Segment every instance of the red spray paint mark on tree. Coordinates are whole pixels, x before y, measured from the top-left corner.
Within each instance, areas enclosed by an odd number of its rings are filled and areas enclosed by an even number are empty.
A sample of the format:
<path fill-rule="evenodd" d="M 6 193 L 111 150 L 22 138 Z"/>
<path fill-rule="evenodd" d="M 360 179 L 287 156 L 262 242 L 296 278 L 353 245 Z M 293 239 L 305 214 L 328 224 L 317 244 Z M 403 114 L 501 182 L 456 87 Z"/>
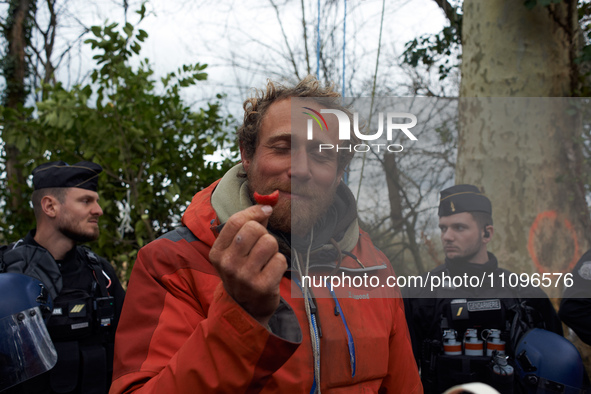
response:
<path fill-rule="evenodd" d="M 575 229 L 572 224 L 568 219 L 564 218 L 560 221 L 557 212 L 553 210 L 549 211 L 545 211 L 538 214 L 530 228 L 528 242 L 528 251 L 533 262 L 540 273 L 549 273 L 556 272 L 556 270 L 552 270 L 541 262 L 536 251 L 536 243 L 538 236 L 538 231 L 543 227 L 552 229 L 560 225 L 564 226 L 573 242 L 573 255 L 566 265 L 562 264 L 562 272 L 569 272 L 572 270 L 578 259 L 579 253 L 579 245 Z"/>

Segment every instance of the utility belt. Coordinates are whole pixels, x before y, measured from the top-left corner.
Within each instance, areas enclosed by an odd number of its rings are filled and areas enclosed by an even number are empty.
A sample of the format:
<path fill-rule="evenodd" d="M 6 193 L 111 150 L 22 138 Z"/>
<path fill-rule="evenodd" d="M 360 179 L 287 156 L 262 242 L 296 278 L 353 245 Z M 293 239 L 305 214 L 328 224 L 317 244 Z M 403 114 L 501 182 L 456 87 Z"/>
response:
<path fill-rule="evenodd" d="M 90 296 L 87 292 L 77 289 L 63 289 L 55 301 L 53 313 L 46 325 L 57 353 L 57 363 L 49 372 L 23 383 L 22 392 L 41 393 L 82 394 L 106 394 L 112 377 L 112 364 L 114 349 L 114 329 L 113 322 L 114 312 L 113 297 Z"/>
<path fill-rule="evenodd" d="M 59 296 L 55 299 L 53 313 L 47 323 L 47 327 L 58 354 L 58 361 L 56 365 L 50 372 L 50 385 L 53 393 L 72 393 L 105 394 L 112 375 L 112 364 L 107 360 L 112 360 L 113 356 L 114 338 L 113 326 L 114 320 L 114 298 L 110 296 L 93 296 L 81 289 L 63 289 Z"/>
<path fill-rule="evenodd" d="M 106 394 L 111 379 L 114 341 L 114 324 L 115 310 L 114 299 L 108 292 L 111 280 L 103 270 L 98 257 L 88 248 L 79 245 L 77 252 L 82 255 L 88 268 L 92 271 L 93 279 L 91 289 L 64 288 L 61 273 L 57 264 L 47 250 L 33 245 L 25 245 L 20 241 L 7 247 L 0 248 L 0 271 L 23 273 L 37 278 L 47 285 L 53 299 L 54 309 L 46 325 L 58 355 L 57 365 L 46 374 L 23 384 L 31 389 L 26 392 L 45 392 L 48 383 L 53 393 L 65 393 Z"/>
<path fill-rule="evenodd" d="M 105 296 L 97 297 L 89 295 L 86 291 L 79 289 L 64 289 L 55 300 L 53 312 L 47 323 L 47 327 L 53 342 L 77 340 L 88 338 L 94 335 L 104 336 L 109 334 L 114 320 L 115 311 L 114 304 L 114 298 L 111 296 Z"/>
<path fill-rule="evenodd" d="M 513 362 L 508 356 L 514 357 L 514 336 L 521 335 L 512 328 L 518 327 L 517 320 L 525 314 L 516 314 L 517 302 L 509 299 L 470 299 L 456 298 L 443 305 L 440 326 L 441 337 L 428 339 L 422 344 L 421 371 L 426 393 L 440 393 L 455 385 L 473 382 L 487 383 L 502 393 L 513 394 L 516 381 Z"/>
<path fill-rule="evenodd" d="M 455 385 L 473 382 L 482 382 L 490 385 L 503 394 L 510 394 L 514 393 L 515 370 L 504 351 L 504 342 L 499 340 L 498 336 L 485 340 L 481 340 L 476 336 L 477 330 L 475 329 L 466 334 L 463 340 L 456 340 L 454 330 L 446 330 L 441 341 L 437 340 L 425 340 L 422 348 L 421 373 L 426 393 L 440 393 Z M 484 332 L 497 331 L 499 330 L 483 330 Z"/>

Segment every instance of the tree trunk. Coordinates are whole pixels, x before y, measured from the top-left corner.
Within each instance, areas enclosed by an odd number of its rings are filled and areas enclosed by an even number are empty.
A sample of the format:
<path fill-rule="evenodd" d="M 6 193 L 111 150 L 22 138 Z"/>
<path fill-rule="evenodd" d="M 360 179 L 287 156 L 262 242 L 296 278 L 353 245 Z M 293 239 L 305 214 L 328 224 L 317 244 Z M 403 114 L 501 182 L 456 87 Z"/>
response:
<path fill-rule="evenodd" d="M 576 54 L 578 27 L 576 1 L 572 0 L 546 7 L 537 6 L 528 11 L 522 1 L 502 0 L 464 0 L 463 50 L 460 113 L 460 127 L 456 179 L 456 183 L 471 183 L 481 186 L 492 201 L 495 232 L 491 247 L 501 265 L 515 272 L 569 272 L 576 261 L 589 247 L 589 215 L 580 176 L 582 159 L 580 142 L 582 131 L 580 116 L 568 114 L 573 112 L 567 98 L 548 98 L 573 96 L 577 91 L 578 70 L 574 60 Z M 590 347 L 575 339 L 575 343 L 584 358 L 587 369 L 590 373 Z M 552 288 L 549 295 L 558 299 L 561 295 L 561 288 Z"/>
<path fill-rule="evenodd" d="M 4 100 L 7 107 L 12 108 L 17 108 L 19 104 L 23 104 L 28 93 L 25 82 L 28 73 L 28 69 L 26 61 L 26 48 L 28 44 L 28 36 L 30 33 L 30 28 L 28 25 L 29 11 L 31 7 L 31 0 L 14 0 L 10 2 L 9 11 L 9 15 L 6 28 L 7 52 L 4 69 L 7 88 Z"/>
<path fill-rule="evenodd" d="M 6 25 L 5 36 L 7 43 L 7 49 L 3 67 L 3 71 L 6 82 L 6 91 L 3 98 L 3 106 L 18 112 L 24 105 L 29 92 L 25 82 L 29 72 L 26 56 L 26 48 L 29 44 L 29 40 L 32 24 L 30 20 L 33 15 L 35 5 L 34 0 L 11 0 L 9 7 L 9 14 Z M 6 179 L 11 198 L 8 202 L 9 211 L 16 212 L 26 208 L 26 204 L 23 204 L 22 188 L 25 183 L 25 177 L 19 165 L 19 151 L 17 147 L 7 142 L 6 149 Z M 16 135 L 19 130 L 10 129 L 17 127 L 8 121 L 4 126 L 4 135 Z"/>
<path fill-rule="evenodd" d="M 577 82 L 577 71 L 573 61 L 576 44 L 576 1 L 528 10 L 521 1 L 501 0 L 465 0 L 464 5 L 463 34 L 463 52 L 458 152 L 456 183 L 470 183 L 482 187 L 492 202 L 495 233 L 490 249 L 498 256 L 501 265 L 515 272 L 567 272 L 589 245 L 589 216 L 579 175 L 582 157 L 578 141 L 581 134 L 580 116 L 571 114 L 569 98 Z"/>

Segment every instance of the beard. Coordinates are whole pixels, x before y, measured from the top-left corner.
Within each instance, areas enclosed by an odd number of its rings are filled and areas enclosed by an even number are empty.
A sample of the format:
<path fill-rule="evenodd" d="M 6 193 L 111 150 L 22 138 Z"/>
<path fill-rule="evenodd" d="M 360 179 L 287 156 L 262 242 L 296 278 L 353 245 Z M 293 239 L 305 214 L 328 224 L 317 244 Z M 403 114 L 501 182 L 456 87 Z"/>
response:
<path fill-rule="evenodd" d="M 469 252 L 461 256 L 449 257 L 446 256 L 449 261 L 453 263 L 456 262 L 469 262 L 478 254 L 478 250 L 474 252 Z"/>
<path fill-rule="evenodd" d="M 330 205 L 333 203 L 336 186 L 334 186 L 329 190 L 323 190 L 322 193 L 314 192 L 303 186 L 294 185 L 289 190 L 297 195 L 306 197 L 290 200 L 286 199 L 276 206 L 269 220 L 269 225 L 273 228 L 285 233 L 292 233 L 302 237 L 309 233 L 317 222 L 327 211 Z"/>
<path fill-rule="evenodd" d="M 69 223 L 61 223 L 58 229 L 63 235 L 78 243 L 81 243 L 93 241 L 97 239 L 99 235 L 99 231 L 98 227 L 91 231 L 84 231 L 76 227 L 78 226 L 73 226 Z"/>
<path fill-rule="evenodd" d="M 464 251 L 461 255 L 450 258 L 446 256 L 447 259 L 451 262 L 470 262 L 475 256 L 479 254 L 482 243 L 482 236 L 479 236 L 478 240 L 472 245 Z"/>
<path fill-rule="evenodd" d="M 300 184 L 294 181 L 287 185 L 277 182 L 265 183 L 263 179 L 254 174 L 247 173 L 251 198 L 254 202 L 253 194 L 255 190 L 259 193 L 264 194 L 269 194 L 276 190 L 294 194 L 300 198 L 291 199 L 280 198 L 278 202 L 273 208 L 273 212 L 269 219 L 269 226 L 274 229 L 284 233 L 302 236 L 307 235 L 319 219 L 325 214 L 329 207 L 333 202 L 337 187 L 339 183 L 335 181 L 328 190 L 324 189 L 319 190 L 306 184 Z"/>

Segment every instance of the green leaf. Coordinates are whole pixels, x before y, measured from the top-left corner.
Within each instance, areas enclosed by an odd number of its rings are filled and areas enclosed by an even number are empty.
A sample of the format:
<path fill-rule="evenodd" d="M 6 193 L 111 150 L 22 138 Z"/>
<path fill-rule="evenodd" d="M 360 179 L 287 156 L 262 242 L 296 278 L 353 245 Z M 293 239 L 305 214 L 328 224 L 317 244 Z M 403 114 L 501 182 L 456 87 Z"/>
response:
<path fill-rule="evenodd" d="M 138 31 L 137 38 L 140 42 L 142 42 L 148 37 L 148 33 L 144 30 L 143 29 L 139 29 Z"/>
<path fill-rule="evenodd" d="M 128 22 L 127 22 L 124 27 L 123 30 L 129 38 L 130 37 L 131 37 L 133 33 L 134 27 Z"/>
<path fill-rule="evenodd" d="M 143 2 L 141 6 L 140 10 L 136 11 L 136 13 L 140 15 L 140 21 L 144 19 L 146 11 L 145 2 Z"/>
<path fill-rule="evenodd" d="M 144 229 L 145 228 L 145 224 L 144 224 L 143 220 L 140 220 L 136 221 L 134 228 L 136 234 L 140 234 Z"/>
<path fill-rule="evenodd" d="M 102 29 L 100 26 L 92 26 L 90 29 L 93 34 L 98 38 L 100 38 L 101 37 Z M 93 40 L 92 41 L 96 42 L 97 41 Z M 89 41 L 91 41 L 90 40 L 86 40 Z"/>
<path fill-rule="evenodd" d="M 75 119 L 73 118 L 69 118 L 66 123 L 64 127 L 65 130 L 68 131 L 73 127 Z"/>
<path fill-rule="evenodd" d="M 532 9 L 536 6 L 537 2 L 537 0 L 526 0 L 524 3 L 524 4 L 526 8 L 531 10 Z"/>
<path fill-rule="evenodd" d="M 20 152 L 21 150 L 21 152 L 25 150 L 27 145 L 27 139 L 25 135 L 19 135 L 16 137 L 15 144 L 15 145 Z"/>
<path fill-rule="evenodd" d="M 130 47 L 134 53 L 139 54 L 141 50 L 141 45 L 137 43 L 133 43 Z"/>
<path fill-rule="evenodd" d="M 134 24 L 121 26 L 107 21 L 102 27 L 91 27 L 92 38 L 86 39 L 86 45 L 94 50 L 90 84 L 65 88 L 61 85 L 45 88 L 46 97 L 33 108 L 14 114 L 0 106 L 3 139 L 21 148 L 20 163 L 26 163 L 30 172 L 41 159 L 72 161 L 93 160 L 104 167 L 99 179 L 100 202 L 105 215 L 100 223 L 101 231 L 98 241 L 91 245 L 98 254 L 114 259 L 120 270 L 124 262 L 130 263 L 125 269 L 128 273 L 138 249 L 178 224 L 178 219 L 195 192 L 219 178 L 231 163 L 205 163 L 202 156 L 205 152 L 215 152 L 233 143 L 234 120 L 221 114 L 223 107 L 219 102 L 226 96 L 219 94 L 215 103 L 206 103 L 200 108 L 184 100 L 183 87 L 198 84 L 207 77 L 205 64 L 184 65 L 162 79 L 155 77 L 149 60 L 141 57 L 142 41 L 149 35 Z M 6 211 L 0 223 L 8 223 L 18 236 L 24 236 L 34 218 L 33 212 L 29 209 L 27 214 L 16 215 Z M 116 202 L 130 203 L 130 215 L 135 233 L 118 234 L 120 212 Z M 12 197 L 8 188 L 0 188 L 0 198 L 8 202 Z M 20 122 L 12 129 L 5 126 L 5 120 L 11 117 Z M 135 39 L 128 40 L 128 32 L 135 33 Z"/>
<path fill-rule="evenodd" d="M 165 197 L 170 203 L 174 202 L 175 198 L 175 197 L 172 193 L 168 192 L 165 193 Z"/>

